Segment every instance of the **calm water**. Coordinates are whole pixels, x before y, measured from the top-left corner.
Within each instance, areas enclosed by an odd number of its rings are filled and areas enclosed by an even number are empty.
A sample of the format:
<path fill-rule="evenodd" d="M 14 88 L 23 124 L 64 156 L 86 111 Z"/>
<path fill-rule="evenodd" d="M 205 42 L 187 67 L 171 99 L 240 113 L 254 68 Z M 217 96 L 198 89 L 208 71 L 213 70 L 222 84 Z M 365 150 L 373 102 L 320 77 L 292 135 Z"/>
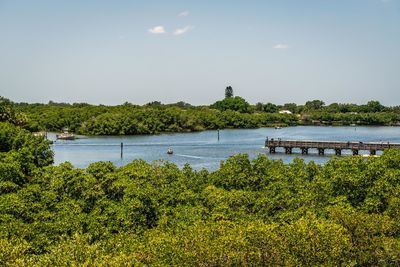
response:
<path fill-rule="evenodd" d="M 266 137 L 275 138 L 305 140 L 346 141 L 381 142 L 393 142 L 400 143 L 400 127 L 322 127 L 300 126 L 279 129 L 267 128 L 239 130 L 220 130 L 220 141 L 217 140 L 217 131 L 209 131 L 194 133 L 184 133 L 141 136 L 125 136 L 87 137 L 71 141 L 65 141 L 57 140 L 52 147 L 55 154 L 55 165 L 69 160 L 76 167 L 83 168 L 96 161 L 110 161 L 119 166 L 126 164 L 135 159 L 143 159 L 150 162 L 159 159 L 172 161 L 180 167 L 187 163 L 191 164 L 194 169 L 206 168 L 210 170 L 218 169 L 221 160 L 238 153 L 248 153 L 252 158 L 261 153 L 267 153 L 270 158 L 281 159 L 286 162 L 291 162 L 294 157 L 302 157 L 299 151 L 295 150 L 293 155 L 285 155 L 282 150 L 271 156 L 263 146 Z M 327 150 L 325 156 L 318 156 L 315 151 L 310 150 L 311 155 L 303 156 L 306 161 L 312 160 L 319 163 L 325 163 L 334 152 Z M 124 151 L 122 160 L 120 153 L 120 142 L 124 142 Z M 173 156 L 165 154 L 168 148 L 172 148 L 174 152 Z M 344 155 L 351 152 L 343 151 Z M 49 137 L 54 139 L 54 134 Z"/>

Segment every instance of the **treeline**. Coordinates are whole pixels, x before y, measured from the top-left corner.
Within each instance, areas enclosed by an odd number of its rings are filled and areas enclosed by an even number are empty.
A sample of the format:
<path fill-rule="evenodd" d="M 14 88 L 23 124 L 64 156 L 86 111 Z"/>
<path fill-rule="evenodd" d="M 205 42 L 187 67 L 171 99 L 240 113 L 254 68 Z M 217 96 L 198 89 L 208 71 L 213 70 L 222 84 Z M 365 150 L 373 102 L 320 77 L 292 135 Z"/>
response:
<path fill-rule="evenodd" d="M 386 107 L 375 101 L 370 101 L 365 105 L 343 104 L 333 104 L 327 105 L 319 100 L 309 101 L 305 105 L 287 104 L 279 106 L 271 103 L 251 105 L 241 97 L 231 96 L 217 102 L 209 106 L 195 106 L 182 102 L 165 105 L 158 102 L 154 102 L 141 106 L 126 103 L 116 106 L 92 105 L 81 103 L 68 104 L 64 103 L 33 104 L 21 103 L 15 104 L 5 98 L 0 98 L 0 106 L 7 106 L 7 110 L 13 110 L 24 115 L 19 118 L 19 124 L 31 131 L 61 131 L 64 127 L 79 134 L 92 135 L 117 135 L 154 134 L 166 132 L 200 131 L 210 129 L 237 128 L 251 128 L 281 126 L 306 125 L 400 125 L 400 107 Z"/>
<path fill-rule="evenodd" d="M 147 163 L 139 159 L 119 168 L 108 162 L 97 162 L 84 169 L 77 169 L 68 163 L 52 167 L 52 156 L 47 141 L 7 122 L 0 122 L 0 266 L 345 266 L 400 266 L 400 151 L 387 151 L 379 158 L 346 157 L 333 159 L 322 166 L 296 158 L 290 165 L 278 160 L 270 160 L 264 154 L 251 161 L 247 155 L 236 155 L 223 162 L 217 172 L 195 171 L 188 165 L 181 169 L 168 162 Z"/>
<path fill-rule="evenodd" d="M 134 105 L 127 103 L 117 106 L 111 106 L 80 104 L 58 104 L 54 103 L 44 104 L 16 104 L 14 108 L 23 113 L 27 116 L 26 128 L 32 131 L 48 130 L 55 131 L 60 131 L 66 126 L 69 130 L 80 134 L 95 135 L 122 135 L 145 134 L 155 134 L 165 132 L 173 132 L 200 131 L 210 129 L 237 128 L 256 128 L 265 126 L 284 125 L 293 125 L 297 124 L 298 116 L 291 114 L 286 114 L 258 112 L 249 113 L 230 109 L 222 110 L 216 108 L 204 107 L 193 107 L 184 103 L 169 105 L 163 105 L 157 102 L 153 102 L 143 106 Z"/>
<path fill-rule="evenodd" d="M 308 101 L 303 105 L 298 105 L 294 103 L 287 103 L 283 105 L 277 105 L 270 103 L 265 104 L 261 103 L 257 103 L 255 106 L 256 110 L 268 112 L 276 112 L 280 110 L 288 110 L 293 113 L 300 114 L 318 111 L 318 112 L 337 113 L 366 113 L 389 112 L 400 113 L 400 106 L 387 107 L 383 105 L 378 101 L 370 101 L 366 104 L 361 105 L 353 104 L 333 103 L 326 105 L 324 101 L 318 100 L 311 100 L 313 101 Z"/>

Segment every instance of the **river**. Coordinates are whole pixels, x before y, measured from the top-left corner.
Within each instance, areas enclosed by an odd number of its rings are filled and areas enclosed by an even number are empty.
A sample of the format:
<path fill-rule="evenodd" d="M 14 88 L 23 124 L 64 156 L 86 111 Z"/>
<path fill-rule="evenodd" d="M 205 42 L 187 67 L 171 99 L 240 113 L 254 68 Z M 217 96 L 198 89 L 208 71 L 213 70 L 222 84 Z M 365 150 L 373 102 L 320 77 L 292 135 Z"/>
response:
<path fill-rule="evenodd" d="M 186 162 L 196 169 L 206 168 L 213 171 L 218 168 L 221 160 L 226 160 L 229 156 L 239 153 L 248 153 L 252 158 L 260 154 L 266 154 L 273 159 L 281 159 L 285 162 L 291 162 L 294 157 L 303 157 L 307 162 L 312 160 L 318 163 L 325 163 L 335 152 L 327 150 L 325 156 L 318 156 L 316 151 L 311 150 L 309 155 L 302 156 L 298 150 L 294 150 L 294 155 L 285 155 L 281 149 L 277 154 L 269 154 L 268 150 L 264 148 L 265 137 L 274 138 L 305 140 L 383 142 L 400 143 L 400 127 L 343 127 L 297 126 L 278 129 L 270 128 L 248 129 L 234 129 L 220 130 L 220 138 L 219 142 L 217 131 L 207 131 L 191 133 L 181 133 L 135 136 L 105 136 L 85 137 L 71 141 L 57 140 L 52 146 L 55 156 L 55 165 L 68 161 L 76 167 L 83 168 L 94 162 L 101 161 L 110 161 L 119 166 L 124 165 L 135 159 L 143 159 L 149 162 L 156 160 L 168 160 L 182 167 Z M 121 141 L 124 145 L 123 156 L 121 159 L 120 148 Z M 168 148 L 174 149 L 173 155 L 166 154 Z M 351 151 L 343 151 L 343 156 L 350 155 Z M 55 134 L 50 134 L 48 139 L 55 139 Z"/>

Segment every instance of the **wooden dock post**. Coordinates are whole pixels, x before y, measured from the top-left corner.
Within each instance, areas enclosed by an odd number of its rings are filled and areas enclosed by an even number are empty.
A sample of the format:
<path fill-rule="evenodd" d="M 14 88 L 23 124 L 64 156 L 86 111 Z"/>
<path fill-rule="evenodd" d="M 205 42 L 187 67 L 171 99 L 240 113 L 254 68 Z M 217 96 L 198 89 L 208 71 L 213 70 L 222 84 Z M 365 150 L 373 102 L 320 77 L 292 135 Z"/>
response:
<path fill-rule="evenodd" d="M 292 148 L 290 147 L 285 147 L 285 153 L 288 154 L 292 154 Z"/>
<path fill-rule="evenodd" d="M 219 129 L 217 130 L 218 142 L 220 139 L 220 130 Z"/>
<path fill-rule="evenodd" d="M 308 148 L 301 148 L 301 151 L 303 155 L 308 155 Z"/>
<path fill-rule="evenodd" d="M 120 147 L 121 145 L 121 150 L 120 153 L 122 159 L 123 157 L 123 143 L 122 141 Z"/>

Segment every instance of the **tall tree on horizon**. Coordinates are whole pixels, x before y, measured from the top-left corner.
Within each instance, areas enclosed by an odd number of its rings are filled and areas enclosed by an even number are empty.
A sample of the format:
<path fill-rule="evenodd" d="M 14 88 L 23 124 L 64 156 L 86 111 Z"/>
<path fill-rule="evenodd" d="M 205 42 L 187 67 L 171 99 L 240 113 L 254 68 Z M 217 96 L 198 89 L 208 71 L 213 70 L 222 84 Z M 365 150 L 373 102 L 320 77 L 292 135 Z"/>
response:
<path fill-rule="evenodd" d="M 233 88 L 231 86 L 227 86 L 225 90 L 225 98 L 228 98 L 233 97 Z"/>

